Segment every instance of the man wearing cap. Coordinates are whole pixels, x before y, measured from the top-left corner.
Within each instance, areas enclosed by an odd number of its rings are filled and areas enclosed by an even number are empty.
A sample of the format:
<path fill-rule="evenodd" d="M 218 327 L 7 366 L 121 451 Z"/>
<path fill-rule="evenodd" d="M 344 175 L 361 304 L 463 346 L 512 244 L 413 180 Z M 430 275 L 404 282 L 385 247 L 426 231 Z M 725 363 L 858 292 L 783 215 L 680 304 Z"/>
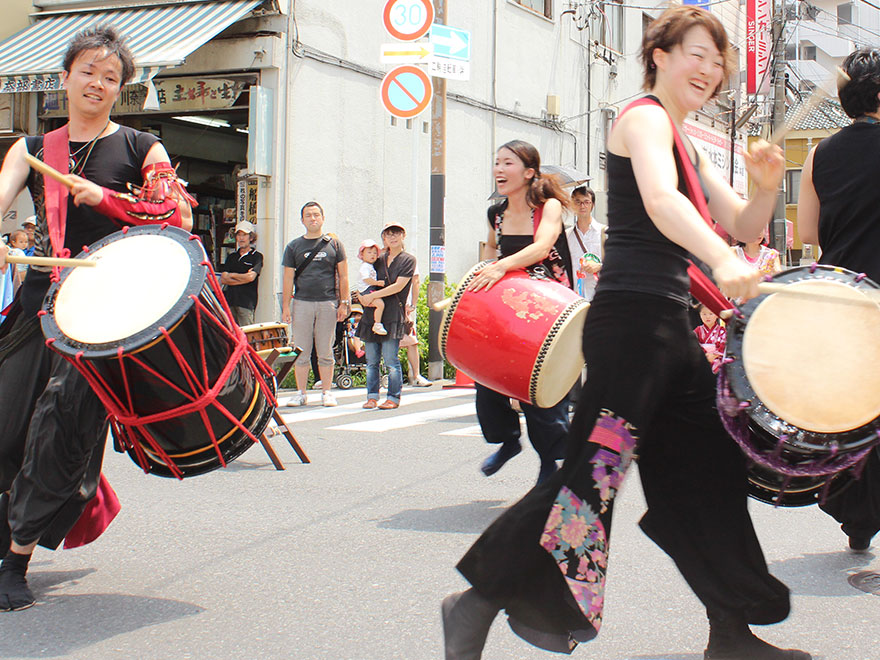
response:
<path fill-rule="evenodd" d="M 257 237 L 254 225 L 248 221 L 241 221 L 235 227 L 236 250 L 229 254 L 222 268 L 220 281 L 225 287 L 225 295 L 234 318 L 241 327 L 255 323 L 255 311 L 258 299 L 258 280 L 263 264 L 263 255 L 254 248 Z"/>

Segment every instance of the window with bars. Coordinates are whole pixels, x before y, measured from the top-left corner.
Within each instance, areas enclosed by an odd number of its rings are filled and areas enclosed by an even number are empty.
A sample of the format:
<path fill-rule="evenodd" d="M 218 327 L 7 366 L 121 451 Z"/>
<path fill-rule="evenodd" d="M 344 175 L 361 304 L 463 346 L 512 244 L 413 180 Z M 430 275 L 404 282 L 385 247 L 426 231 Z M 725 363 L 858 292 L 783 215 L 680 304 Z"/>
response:
<path fill-rule="evenodd" d="M 552 0 L 513 0 L 515 3 L 532 10 L 548 18 L 553 18 L 552 9 Z"/>
<path fill-rule="evenodd" d="M 790 169 L 785 171 L 785 204 L 797 204 L 800 187 L 802 169 Z"/>
<path fill-rule="evenodd" d="M 593 22 L 593 38 L 601 44 L 619 53 L 624 52 L 624 13 L 623 0 L 606 0 L 598 3 L 602 20 Z"/>

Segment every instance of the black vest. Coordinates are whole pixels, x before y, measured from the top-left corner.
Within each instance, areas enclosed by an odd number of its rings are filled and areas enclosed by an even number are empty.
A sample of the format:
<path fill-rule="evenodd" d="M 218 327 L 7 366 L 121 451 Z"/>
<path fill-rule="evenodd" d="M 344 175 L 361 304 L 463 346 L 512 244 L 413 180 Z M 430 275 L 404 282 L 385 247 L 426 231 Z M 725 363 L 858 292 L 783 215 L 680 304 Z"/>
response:
<path fill-rule="evenodd" d="M 823 252 L 819 263 L 840 266 L 868 275 L 875 282 L 880 282 L 880 186 L 877 181 L 877 173 L 880 166 L 880 124 L 857 122 L 820 142 L 815 151 L 812 178 L 820 203 L 819 228 L 819 242 Z"/>

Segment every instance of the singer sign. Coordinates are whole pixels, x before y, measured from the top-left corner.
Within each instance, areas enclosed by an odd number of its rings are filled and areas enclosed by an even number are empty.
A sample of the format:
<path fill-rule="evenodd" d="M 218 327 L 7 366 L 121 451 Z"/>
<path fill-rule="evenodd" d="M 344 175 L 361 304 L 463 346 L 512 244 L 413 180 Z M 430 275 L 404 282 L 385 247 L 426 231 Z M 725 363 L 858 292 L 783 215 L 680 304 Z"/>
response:
<path fill-rule="evenodd" d="M 747 94 L 753 94 L 757 93 L 766 94 L 769 90 L 770 78 L 769 71 L 771 52 L 771 22 L 772 0 L 747 0 Z"/>

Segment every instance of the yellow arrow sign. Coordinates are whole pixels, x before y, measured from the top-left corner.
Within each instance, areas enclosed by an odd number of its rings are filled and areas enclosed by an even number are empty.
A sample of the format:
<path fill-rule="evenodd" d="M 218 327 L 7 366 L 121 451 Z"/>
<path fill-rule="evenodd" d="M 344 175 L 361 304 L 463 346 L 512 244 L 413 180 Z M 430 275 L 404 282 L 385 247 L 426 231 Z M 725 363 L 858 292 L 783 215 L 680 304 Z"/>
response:
<path fill-rule="evenodd" d="M 418 62 L 429 58 L 433 53 L 433 49 L 427 44 L 386 44 L 382 46 L 381 57 L 381 62 Z"/>

